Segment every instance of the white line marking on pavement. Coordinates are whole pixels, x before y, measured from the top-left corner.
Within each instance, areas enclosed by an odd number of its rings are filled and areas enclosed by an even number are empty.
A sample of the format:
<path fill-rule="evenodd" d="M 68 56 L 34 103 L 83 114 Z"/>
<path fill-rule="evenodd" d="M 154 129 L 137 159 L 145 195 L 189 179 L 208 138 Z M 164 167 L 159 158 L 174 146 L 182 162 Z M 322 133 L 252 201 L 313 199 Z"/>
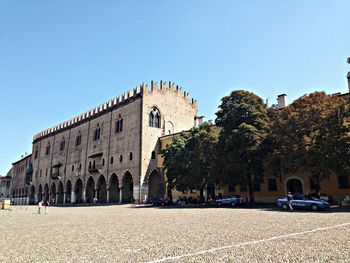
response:
<path fill-rule="evenodd" d="M 314 230 L 309 230 L 300 232 L 292 233 L 263 239 L 251 241 L 235 244 L 228 245 L 226 246 L 218 247 L 206 250 L 204 250 L 192 253 L 180 255 L 178 256 L 166 257 L 161 259 L 157 259 L 152 261 L 148 261 L 147 263 L 154 263 L 163 262 L 168 260 L 172 261 L 173 260 L 180 259 L 186 257 L 195 256 L 213 252 L 226 249 L 255 244 L 270 241 L 280 239 L 311 233 L 322 231 L 330 229 L 337 228 L 345 226 L 350 225 L 350 223 L 342 223 L 344 224 L 340 224 L 332 226 L 313 229 Z"/>

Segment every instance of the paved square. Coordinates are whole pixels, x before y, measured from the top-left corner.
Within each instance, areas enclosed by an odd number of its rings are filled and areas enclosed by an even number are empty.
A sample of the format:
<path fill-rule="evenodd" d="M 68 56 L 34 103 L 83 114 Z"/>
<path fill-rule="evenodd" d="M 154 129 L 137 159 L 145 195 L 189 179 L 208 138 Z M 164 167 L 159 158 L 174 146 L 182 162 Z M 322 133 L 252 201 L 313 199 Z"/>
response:
<path fill-rule="evenodd" d="M 114 206 L 68 207 L 50 207 L 48 214 L 37 214 L 36 207 L 18 207 L 13 211 L 0 210 L 1 229 L 0 248 L 0 262 L 195 262 L 350 262 L 350 213 L 316 213 L 296 212 L 292 213 L 257 209 L 219 208 L 186 208 L 174 209 L 170 208 L 136 207 L 129 205 L 116 205 Z"/>

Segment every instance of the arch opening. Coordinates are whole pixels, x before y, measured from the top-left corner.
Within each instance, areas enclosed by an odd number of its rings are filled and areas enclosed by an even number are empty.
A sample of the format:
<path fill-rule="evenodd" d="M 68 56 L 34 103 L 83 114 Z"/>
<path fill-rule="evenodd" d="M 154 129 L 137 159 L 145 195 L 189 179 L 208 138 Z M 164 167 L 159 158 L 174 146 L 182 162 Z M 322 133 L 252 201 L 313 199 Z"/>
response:
<path fill-rule="evenodd" d="M 123 179 L 122 198 L 122 202 L 124 203 L 128 203 L 133 202 L 133 180 L 132 175 L 128 172 L 127 171 L 124 175 Z"/>

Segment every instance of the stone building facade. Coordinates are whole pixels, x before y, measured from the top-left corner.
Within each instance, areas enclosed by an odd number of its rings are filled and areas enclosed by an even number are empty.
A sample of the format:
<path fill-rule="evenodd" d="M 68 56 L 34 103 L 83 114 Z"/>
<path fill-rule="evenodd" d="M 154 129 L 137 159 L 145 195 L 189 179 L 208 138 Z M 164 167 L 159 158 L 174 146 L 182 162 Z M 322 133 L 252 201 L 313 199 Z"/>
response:
<path fill-rule="evenodd" d="M 161 81 L 159 86 L 153 80 L 150 86 L 143 84 L 88 111 L 67 121 L 34 135 L 31 162 L 32 176 L 27 176 L 29 186 L 23 191 L 28 191 L 29 202 L 34 203 L 40 200 L 48 200 L 55 203 L 126 202 L 137 201 L 143 202 L 148 196 L 164 194 L 164 174 L 157 168 L 156 157 L 159 150 L 159 137 L 189 129 L 193 127 L 197 111 L 197 101 L 189 99 L 189 93 L 183 92 L 181 87 L 175 86 L 173 82 L 166 83 Z"/>

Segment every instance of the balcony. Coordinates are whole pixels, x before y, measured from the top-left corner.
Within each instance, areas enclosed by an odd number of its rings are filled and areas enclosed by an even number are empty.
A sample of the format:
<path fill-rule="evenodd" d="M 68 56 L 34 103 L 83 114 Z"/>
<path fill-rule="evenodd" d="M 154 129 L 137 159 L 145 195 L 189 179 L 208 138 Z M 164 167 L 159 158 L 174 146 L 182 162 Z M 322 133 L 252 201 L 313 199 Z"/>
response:
<path fill-rule="evenodd" d="M 101 173 L 102 171 L 102 165 L 96 165 L 88 168 L 89 173 Z"/>
<path fill-rule="evenodd" d="M 53 173 L 50 175 L 51 179 L 56 180 L 62 179 L 61 178 L 61 174 L 58 172 L 54 172 L 56 173 Z"/>

